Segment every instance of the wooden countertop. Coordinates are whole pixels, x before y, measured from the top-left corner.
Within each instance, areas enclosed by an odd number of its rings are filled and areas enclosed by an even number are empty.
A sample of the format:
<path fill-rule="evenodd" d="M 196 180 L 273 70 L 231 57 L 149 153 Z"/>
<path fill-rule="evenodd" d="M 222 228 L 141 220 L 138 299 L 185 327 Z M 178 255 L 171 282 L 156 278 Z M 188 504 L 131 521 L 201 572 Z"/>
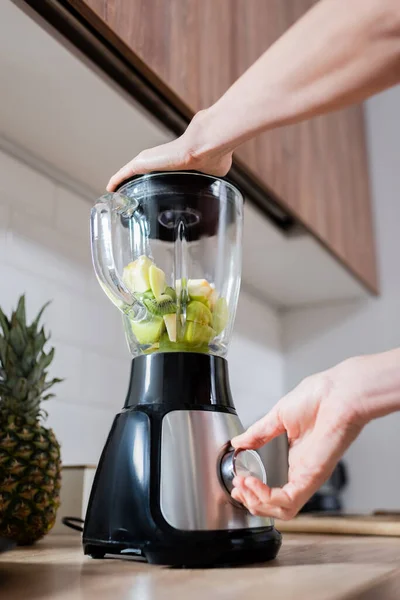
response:
<path fill-rule="evenodd" d="M 5 600 L 92 600 L 255 600 L 293 600 L 388 600 L 400 598 L 400 539 L 392 538 L 315 535 L 298 535 L 284 535 L 284 543 L 278 559 L 274 562 L 242 568 L 206 570 L 180 570 L 150 566 L 145 563 L 127 559 L 93 560 L 83 555 L 79 537 L 50 535 L 34 547 L 17 549 L 0 556 L 0 599 Z"/>

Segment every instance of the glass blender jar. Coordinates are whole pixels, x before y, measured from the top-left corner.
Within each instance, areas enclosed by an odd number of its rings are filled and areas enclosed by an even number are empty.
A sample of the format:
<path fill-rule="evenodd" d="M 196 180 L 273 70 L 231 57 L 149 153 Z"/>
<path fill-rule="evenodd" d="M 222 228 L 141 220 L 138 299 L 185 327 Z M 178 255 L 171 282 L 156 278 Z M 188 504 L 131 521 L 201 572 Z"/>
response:
<path fill-rule="evenodd" d="M 91 214 L 92 255 L 96 275 L 104 291 L 123 314 L 125 333 L 132 356 L 160 352 L 200 352 L 225 357 L 232 331 L 240 285 L 243 199 L 239 191 L 225 180 L 198 173 L 176 172 L 172 173 L 157 173 L 136 177 L 123 184 L 117 193 L 105 195 L 96 202 Z"/>

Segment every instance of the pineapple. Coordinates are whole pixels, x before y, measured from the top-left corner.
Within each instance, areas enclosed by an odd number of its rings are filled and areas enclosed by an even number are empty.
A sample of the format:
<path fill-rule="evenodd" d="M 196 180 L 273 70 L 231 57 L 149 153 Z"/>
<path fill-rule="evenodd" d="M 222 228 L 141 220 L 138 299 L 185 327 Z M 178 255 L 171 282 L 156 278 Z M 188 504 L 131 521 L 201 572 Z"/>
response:
<path fill-rule="evenodd" d="M 29 326 L 26 322 L 24 295 L 19 300 L 17 308 L 9 321 L 0 308 L 0 536 L 12 539 L 20 545 L 30 545 L 45 535 L 54 525 L 57 509 L 60 503 L 59 498 L 61 475 L 60 447 L 52 431 L 42 426 L 42 420 L 47 416 L 40 403 L 55 395 L 45 392 L 61 379 L 48 379 L 47 369 L 54 358 L 54 347 L 47 354 L 43 348 L 48 340 L 43 327 L 39 328 L 40 320 L 47 303 L 41 310 L 36 318 Z"/>

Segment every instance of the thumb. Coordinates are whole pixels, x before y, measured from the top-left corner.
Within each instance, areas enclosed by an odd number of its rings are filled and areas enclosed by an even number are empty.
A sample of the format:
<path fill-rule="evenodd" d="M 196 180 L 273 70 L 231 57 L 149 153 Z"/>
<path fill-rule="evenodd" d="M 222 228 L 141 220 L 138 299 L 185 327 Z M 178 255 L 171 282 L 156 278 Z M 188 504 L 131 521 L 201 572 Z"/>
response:
<path fill-rule="evenodd" d="M 231 440 L 231 443 L 234 448 L 247 449 L 258 449 L 276 437 L 285 432 L 285 428 L 280 418 L 277 404 L 268 414 L 250 427 L 247 431 Z"/>

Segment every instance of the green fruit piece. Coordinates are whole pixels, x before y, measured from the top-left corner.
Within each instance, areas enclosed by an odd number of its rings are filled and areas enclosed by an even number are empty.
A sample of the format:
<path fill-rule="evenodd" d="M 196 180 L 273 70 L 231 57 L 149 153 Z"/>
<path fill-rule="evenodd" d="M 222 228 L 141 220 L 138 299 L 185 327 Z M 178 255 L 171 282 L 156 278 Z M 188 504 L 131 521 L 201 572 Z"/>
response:
<path fill-rule="evenodd" d="M 227 324 L 229 316 L 229 311 L 227 303 L 225 298 L 220 298 L 216 301 L 213 313 L 213 328 L 218 336 L 225 328 Z"/>
<path fill-rule="evenodd" d="M 209 350 L 207 343 L 199 343 L 197 344 L 180 341 L 182 342 L 171 342 L 167 333 L 162 335 L 160 340 L 159 351 L 162 352 L 192 352 L 207 353 Z"/>
<path fill-rule="evenodd" d="M 175 314 L 177 310 L 177 305 L 173 302 L 171 297 L 167 295 L 161 295 L 158 300 L 156 299 L 144 299 L 143 302 L 150 313 L 159 316 L 163 316 L 169 314 Z"/>
<path fill-rule="evenodd" d="M 212 289 L 208 281 L 204 279 L 188 279 L 188 293 L 191 299 L 194 300 L 203 301 L 203 299 L 207 300 L 211 293 Z"/>
<path fill-rule="evenodd" d="M 209 301 L 206 297 L 202 296 L 195 296 L 197 297 L 190 296 L 191 300 L 194 301 L 201 303 L 209 309 L 210 309 L 210 305 Z"/>
<path fill-rule="evenodd" d="M 212 328 L 207 325 L 190 321 L 187 321 L 186 324 L 183 339 L 183 341 L 192 344 L 200 344 L 209 343 L 214 336 L 215 338 L 215 332 Z"/>
<path fill-rule="evenodd" d="M 168 337 L 170 342 L 176 342 L 177 336 L 177 319 L 176 314 L 168 314 L 163 317 L 167 331 Z"/>
<path fill-rule="evenodd" d="M 162 317 L 154 316 L 150 319 L 145 321 L 131 321 L 132 330 L 139 344 L 153 344 L 159 341 L 164 329 L 164 321 Z"/>
<path fill-rule="evenodd" d="M 152 264 L 149 269 L 149 276 L 150 286 L 153 293 L 157 301 L 164 293 L 166 285 L 166 280 L 165 273 L 159 268 Z"/>
<path fill-rule="evenodd" d="M 142 299 L 148 299 L 153 300 L 155 297 L 152 291 L 150 290 L 148 291 L 147 291 L 142 295 Z"/>
<path fill-rule="evenodd" d="M 172 287 L 168 286 L 167 286 L 165 290 L 165 294 L 170 296 L 174 302 L 176 302 L 177 296 L 176 292 Z"/>
<path fill-rule="evenodd" d="M 218 295 L 215 289 L 213 289 L 207 301 L 209 309 L 212 311 L 214 310 L 216 302 L 218 298 Z"/>
<path fill-rule="evenodd" d="M 123 271 L 123 281 L 131 292 L 143 293 L 150 289 L 149 271 L 153 263 L 147 256 L 143 255 L 136 260 L 128 264 Z"/>
<path fill-rule="evenodd" d="M 186 308 L 186 320 L 198 323 L 207 325 L 211 325 L 212 321 L 212 315 L 210 310 L 206 305 L 199 301 L 190 301 Z"/>
<path fill-rule="evenodd" d="M 144 351 L 143 353 L 147 355 L 147 354 L 151 354 L 159 351 L 159 343 L 155 343 L 145 350 Z"/>

